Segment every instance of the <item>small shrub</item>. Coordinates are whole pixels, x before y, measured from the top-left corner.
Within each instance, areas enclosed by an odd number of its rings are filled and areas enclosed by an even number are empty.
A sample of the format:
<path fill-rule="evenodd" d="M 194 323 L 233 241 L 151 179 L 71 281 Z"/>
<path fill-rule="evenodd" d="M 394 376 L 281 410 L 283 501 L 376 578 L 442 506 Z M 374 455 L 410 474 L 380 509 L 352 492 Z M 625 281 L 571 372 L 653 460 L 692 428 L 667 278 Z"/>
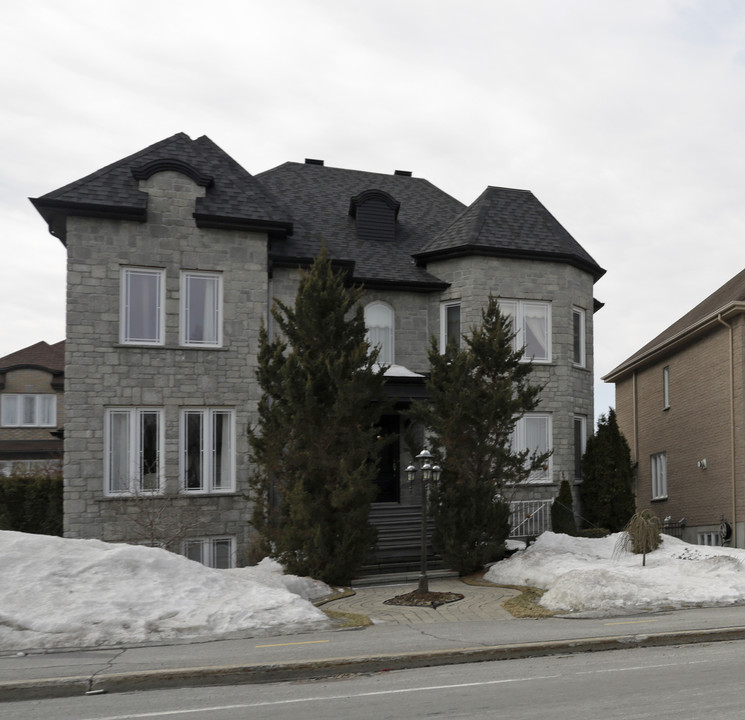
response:
<path fill-rule="evenodd" d="M 577 535 L 577 530 L 574 515 L 572 494 L 570 485 L 567 480 L 563 480 L 560 485 L 559 493 L 551 505 L 551 519 L 553 532 L 566 534 L 572 536 Z"/>
<path fill-rule="evenodd" d="M 649 510 L 645 509 L 634 514 L 629 521 L 621 538 L 621 542 L 625 550 L 629 550 L 635 554 L 643 554 L 643 565 L 646 565 L 646 554 L 658 548 L 662 540 L 660 533 L 661 525 L 660 519 Z"/>

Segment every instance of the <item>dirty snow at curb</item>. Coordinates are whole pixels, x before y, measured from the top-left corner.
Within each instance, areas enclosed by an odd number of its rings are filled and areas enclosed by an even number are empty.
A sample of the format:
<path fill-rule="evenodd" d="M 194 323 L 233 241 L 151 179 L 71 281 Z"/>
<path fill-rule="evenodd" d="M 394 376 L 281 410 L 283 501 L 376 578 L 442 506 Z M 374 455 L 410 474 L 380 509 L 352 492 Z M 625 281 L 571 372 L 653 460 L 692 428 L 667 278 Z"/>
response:
<path fill-rule="evenodd" d="M 256 567 L 233 570 L 214 570 L 165 550 L 140 546 L 0 531 L 0 650 L 35 648 L 87 647 L 196 639 L 290 633 L 330 626 L 326 616 L 306 599 L 331 593 L 329 586 L 308 579 L 282 575 L 281 566 L 267 559 Z"/>
<path fill-rule="evenodd" d="M 527 548 L 492 566 L 484 578 L 499 584 L 529 585 L 547 589 L 540 603 L 550 610 L 587 615 L 605 615 L 671 608 L 745 603 L 745 550 L 693 545 L 664 534 L 661 547 L 646 556 L 646 566 L 642 566 L 642 556 L 618 549 L 620 533 L 599 539 L 578 538 L 546 532 Z"/>

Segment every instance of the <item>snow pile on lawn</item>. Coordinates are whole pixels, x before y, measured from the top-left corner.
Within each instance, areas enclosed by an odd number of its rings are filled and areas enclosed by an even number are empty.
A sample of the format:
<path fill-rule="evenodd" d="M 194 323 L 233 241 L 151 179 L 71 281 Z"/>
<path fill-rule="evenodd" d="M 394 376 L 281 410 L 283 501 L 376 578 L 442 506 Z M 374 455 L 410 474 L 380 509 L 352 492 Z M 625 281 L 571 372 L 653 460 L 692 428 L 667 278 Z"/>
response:
<path fill-rule="evenodd" d="M 281 566 L 268 560 L 255 568 L 232 570 L 214 570 L 175 554 L 157 548 L 2 531 L 0 537 L 0 650 L 37 648 L 87 647 L 207 638 L 217 638 L 287 633 L 328 627 L 329 621 L 323 613 L 296 592 L 310 598 L 331 592 L 327 586 L 309 580 L 281 575 Z"/>
<path fill-rule="evenodd" d="M 661 609 L 745 603 L 745 550 L 693 545 L 664 534 L 662 546 L 646 556 L 646 566 L 642 566 L 642 557 L 619 549 L 620 533 L 599 539 L 578 538 L 546 532 L 527 548 L 492 566 L 486 574 L 485 579 L 499 584 L 528 585 L 547 589 L 540 603 L 550 610 L 587 615 L 608 615 Z"/>

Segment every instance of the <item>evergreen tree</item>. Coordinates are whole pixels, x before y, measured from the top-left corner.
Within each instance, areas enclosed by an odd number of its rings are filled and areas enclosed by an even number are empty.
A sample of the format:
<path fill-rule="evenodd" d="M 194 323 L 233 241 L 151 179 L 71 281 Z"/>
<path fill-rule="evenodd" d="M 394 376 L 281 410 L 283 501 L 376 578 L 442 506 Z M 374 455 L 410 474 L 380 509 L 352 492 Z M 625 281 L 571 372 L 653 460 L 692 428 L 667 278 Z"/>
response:
<path fill-rule="evenodd" d="M 615 411 L 611 408 L 606 416 L 600 417 L 595 435 L 588 439 L 585 453 L 582 460 L 583 479 L 580 488 L 580 498 L 582 502 L 582 514 L 594 526 L 605 528 L 613 533 L 623 530 L 635 511 L 635 502 L 630 449 L 618 426 Z"/>
<path fill-rule="evenodd" d="M 573 499 L 570 485 L 567 480 L 563 480 L 560 485 L 559 493 L 551 505 L 551 512 L 552 530 L 556 533 L 561 533 L 573 536 L 577 534 L 577 530 L 574 516 L 573 505 Z"/>
<path fill-rule="evenodd" d="M 256 472 L 250 481 L 254 528 L 258 531 L 264 551 L 279 560 L 290 573 L 311 576 L 331 584 L 347 584 L 375 539 L 375 530 L 368 522 L 369 506 L 376 493 L 375 480 L 380 449 L 375 426 L 384 410 L 383 371 L 375 365 L 377 351 L 370 352 L 360 300 L 362 289 L 346 287 L 341 273 L 335 272 L 324 248 L 308 272 L 303 274 L 293 309 L 278 301 L 272 311 L 277 328 L 276 339 L 270 339 L 265 329 L 261 328 L 258 379 L 263 392 L 257 426 L 248 431 Z"/>
<path fill-rule="evenodd" d="M 490 297 L 487 308 L 483 310 L 481 326 L 473 329 L 460 348 L 452 341 L 442 354 L 436 340 L 432 340 L 429 352 L 431 374 L 428 383 L 429 400 L 414 408 L 413 417 L 425 424 L 443 469 L 439 484 L 433 490 L 430 510 L 435 523 L 433 545 L 448 565 L 465 574 L 479 569 L 500 556 L 509 533 L 509 506 L 504 494 L 510 485 L 526 480 L 531 472 L 545 465 L 549 455 L 514 450 L 511 445 L 511 435 L 518 419 L 537 405 L 541 388 L 529 382 L 532 364 L 521 361 L 522 351 L 513 349 L 514 336 L 509 318 L 501 313 L 495 298 Z"/>

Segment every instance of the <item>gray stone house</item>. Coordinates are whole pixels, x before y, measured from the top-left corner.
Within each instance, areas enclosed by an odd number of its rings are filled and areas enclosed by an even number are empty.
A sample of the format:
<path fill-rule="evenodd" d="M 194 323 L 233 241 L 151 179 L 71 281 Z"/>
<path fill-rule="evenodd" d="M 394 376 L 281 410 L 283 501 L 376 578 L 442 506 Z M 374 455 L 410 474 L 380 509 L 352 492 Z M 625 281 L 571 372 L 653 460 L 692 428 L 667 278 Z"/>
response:
<path fill-rule="evenodd" d="M 68 274 L 65 419 L 65 531 L 68 536 L 145 542 L 154 522 L 170 523 L 169 540 L 187 555 L 211 565 L 242 563 L 251 537 L 245 495 L 248 475 L 246 428 L 254 418 L 260 392 L 255 379 L 260 322 L 270 323 L 271 298 L 293 303 L 301 268 L 308 266 L 324 242 L 335 263 L 365 288 L 365 315 L 371 337 L 388 369 L 388 389 L 402 408 L 423 394 L 429 337 L 434 335 L 444 343 L 476 323 L 490 292 L 499 297 L 535 365 L 536 380 L 545 385 L 539 410 L 520 420 L 513 441 L 521 447 L 553 448 L 551 462 L 514 499 L 522 535 L 538 531 L 535 509 L 555 496 L 560 479 L 578 479 L 578 462 L 593 415 L 593 284 L 605 272 L 530 192 L 489 186 L 469 207 L 409 172 L 373 173 L 328 167 L 321 161 L 290 162 L 252 176 L 208 138 L 177 134 L 32 201 L 52 232 L 68 249 Z M 402 476 L 410 457 L 400 442 L 383 458 L 376 511 L 410 507 L 414 497 Z M 398 415 L 385 420 L 385 431 L 398 431 Z"/>

